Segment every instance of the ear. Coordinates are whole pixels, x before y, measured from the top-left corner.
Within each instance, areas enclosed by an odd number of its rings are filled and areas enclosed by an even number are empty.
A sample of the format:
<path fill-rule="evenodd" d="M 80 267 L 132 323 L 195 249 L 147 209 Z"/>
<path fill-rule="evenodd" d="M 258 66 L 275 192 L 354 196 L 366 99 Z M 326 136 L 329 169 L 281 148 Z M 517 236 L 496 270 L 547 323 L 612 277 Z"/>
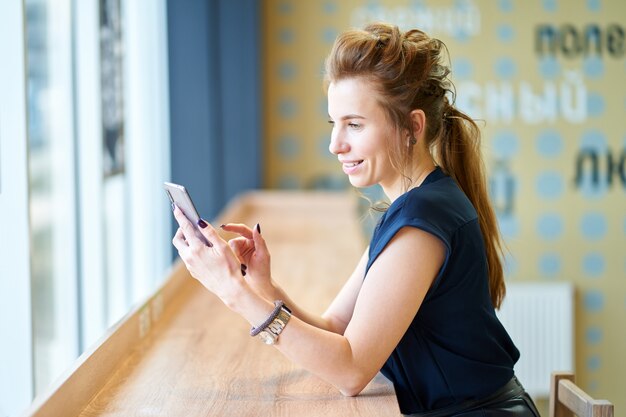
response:
<path fill-rule="evenodd" d="M 426 126 L 426 117 L 424 111 L 420 109 L 416 109 L 411 111 L 410 115 L 412 126 L 412 133 L 419 143 L 425 134 Z"/>

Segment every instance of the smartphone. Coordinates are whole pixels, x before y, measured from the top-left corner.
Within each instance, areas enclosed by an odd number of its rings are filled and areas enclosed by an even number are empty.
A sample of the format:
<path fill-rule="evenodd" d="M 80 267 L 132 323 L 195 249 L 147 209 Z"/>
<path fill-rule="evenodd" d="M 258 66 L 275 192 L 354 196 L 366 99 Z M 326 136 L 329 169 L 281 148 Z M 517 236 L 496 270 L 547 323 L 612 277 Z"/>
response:
<path fill-rule="evenodd" d="M 168 182 L 164 182 L 165 191 L 171 203 L 176 204 L 195 227 L 195 235 L 208 246 L 213 246 L 200 231 L 198 224 L 200 217 L 187 190 L 184 186 L 177 184 Z"/>

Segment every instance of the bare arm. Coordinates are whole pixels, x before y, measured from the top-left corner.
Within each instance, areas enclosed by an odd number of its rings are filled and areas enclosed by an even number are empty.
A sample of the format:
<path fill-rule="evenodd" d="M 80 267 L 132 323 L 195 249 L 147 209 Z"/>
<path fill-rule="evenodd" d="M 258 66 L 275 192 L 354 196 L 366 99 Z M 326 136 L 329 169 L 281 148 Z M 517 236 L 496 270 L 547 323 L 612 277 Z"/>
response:
<path fill-rule="evenodd" d="M 241 261 L 249 266 L 247 270 L 249 283 L 258 294 L 268 301 L 283 300 L 292 311 L 293 315 L 305 322 L 318 328 L 336 333 L 343 334 L 352 315 L 355 303 L 363 281 L 368 258 L 368 248 L 366 248 L 359 262 L 350 276 L 325 313 L 321 316 L 312 314 L 303 309 L 271 278 L 270 255 L 265 242 L 257 228 L 250 228 L 246 225 L 230 223 L 222 226 L 224 230 L 240 234 L 242 238 L 230 239 L 229 244 Z"/>
<path fill-rule="evenodd" d="M 354 304 L 354 311 L 342 335 L 312 325 L 296 317 L 292 317 L 275 346 L 291 360 L 335 386 L 345 395 L 357 395 L 378 372 L 408 328 L 443 263 L 445 252 L 443 243 L 434 236 L 418 229 L 406 227 L 400 230 L 373 264 L 361 286 Z M 201 243 L 193 235 L 192 227 L 177 209 L 175 214 L 185 233 L 179 230 L 174 239 L 174 243 L 190 271 L 203 285 L 221 298 L 226 305 L 255 325 L 263 321 L 272 308 L 271 304 L 251 288 L 241 276 L 238 260 L 230 248 L 209 225 L 203 231 L 208 239 L 215 244 L 213 248 L 200 247 Z M 330 314 L 336 314 L 346 320 L 342 311 L 348 311 L 350 303 L 337 301 Z M 352 290 L 346 289 L 347 294 L 353 294 Z"/>
<path fill-rule="evenodd" d="M 427 292 L 443 263 L 446 251 L 442 242 L 434 236 L 418 229 L 402 228 L 371 267 L 359 293 L 352 317 L 343 335 L 332 334 L 308 327 L 297 319 L 286 327 L 277 346 L 290 359 L 336 386 L 345 395 L 356 395 L 366 386 L 381 368 L 401 339 L 418 310 Z"/>
<path fill-rule="evenodd" d="M 362 285 L 368 258 L 368 250 L 366 249 L 355 269 L 350 276 L 340 291 L 322 316 L 312 314 L 301 308 L 278 286 L 275 287 L 276 291 L 274 299 L 282 299 L 292 311 L 293 315 L 308 324 L 324 330 L 339 334 L 343 334 L 352 316 L 357 298 Z"/>

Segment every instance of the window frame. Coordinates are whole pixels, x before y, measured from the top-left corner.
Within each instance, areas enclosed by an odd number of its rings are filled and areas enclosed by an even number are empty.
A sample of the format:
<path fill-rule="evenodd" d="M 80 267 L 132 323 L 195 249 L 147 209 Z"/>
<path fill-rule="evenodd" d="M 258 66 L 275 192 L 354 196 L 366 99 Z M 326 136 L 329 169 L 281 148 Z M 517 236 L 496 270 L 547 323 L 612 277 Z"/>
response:
<path fill-rule="evenodd" d="M 15 415 L 30 402 L 33 392 L 33 376 L 30 262 L 27 136 L 24 10 L 23 2 L 18 0 L 0 1 L 0 27 L 3 33 L 0 37 L 0 54 L 4 59 L 0 69 L 0 151 L 0 245 L 0 332 L 3 341 L 0 345 L 0 358 L 11 358 L 0 362 L 0 415 Z"/>

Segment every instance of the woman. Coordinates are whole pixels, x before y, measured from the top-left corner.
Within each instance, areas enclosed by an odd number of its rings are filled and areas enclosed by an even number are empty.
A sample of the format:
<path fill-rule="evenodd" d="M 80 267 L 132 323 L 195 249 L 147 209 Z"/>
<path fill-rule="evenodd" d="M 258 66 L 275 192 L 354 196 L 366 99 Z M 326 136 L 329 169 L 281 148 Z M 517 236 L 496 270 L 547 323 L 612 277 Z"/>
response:
<path fill-rule="evenodd" d="M 370 245 L 340 292 L 320 318 L 301 310 L 271 278 L 269 254 L 258 224 L 253 229 L 237 224 L 222 225 L 225 230 L 238 233 L 242 236 L 225 243 L 208 223 L 200 219 L 199 226 L 212 245 L 204 246 L 194 235 L 193 226 L 177 207 L 173 209 L 180 227 L 172 241 L 192 275 L 233 310 L 252 323 L 251 335 L 259 335 L 296 363 L 336 386 L 345 395 L 357 395 L 380 370 L 393 382 L 402 414 L 428 416 L 538 416 L 537 410 L 512 372 L 519 353 L 494 313 L 505 294 L 499 236 L 496 219 L 488 197 L 479 146 L 480 134 L 475 122 L 450 104 L 449 69 L 442 63 L 445 45 L 416 29 L 402 34 L 396 26 L 374 23 L 362 31 L 354 30 L 340 34 L 326 62 L 329 122 L 333 126 L 329 150 L 336 155 L 352 185 L 359 188 L 379 184 L 391 203 L 375 229 Z"/>

